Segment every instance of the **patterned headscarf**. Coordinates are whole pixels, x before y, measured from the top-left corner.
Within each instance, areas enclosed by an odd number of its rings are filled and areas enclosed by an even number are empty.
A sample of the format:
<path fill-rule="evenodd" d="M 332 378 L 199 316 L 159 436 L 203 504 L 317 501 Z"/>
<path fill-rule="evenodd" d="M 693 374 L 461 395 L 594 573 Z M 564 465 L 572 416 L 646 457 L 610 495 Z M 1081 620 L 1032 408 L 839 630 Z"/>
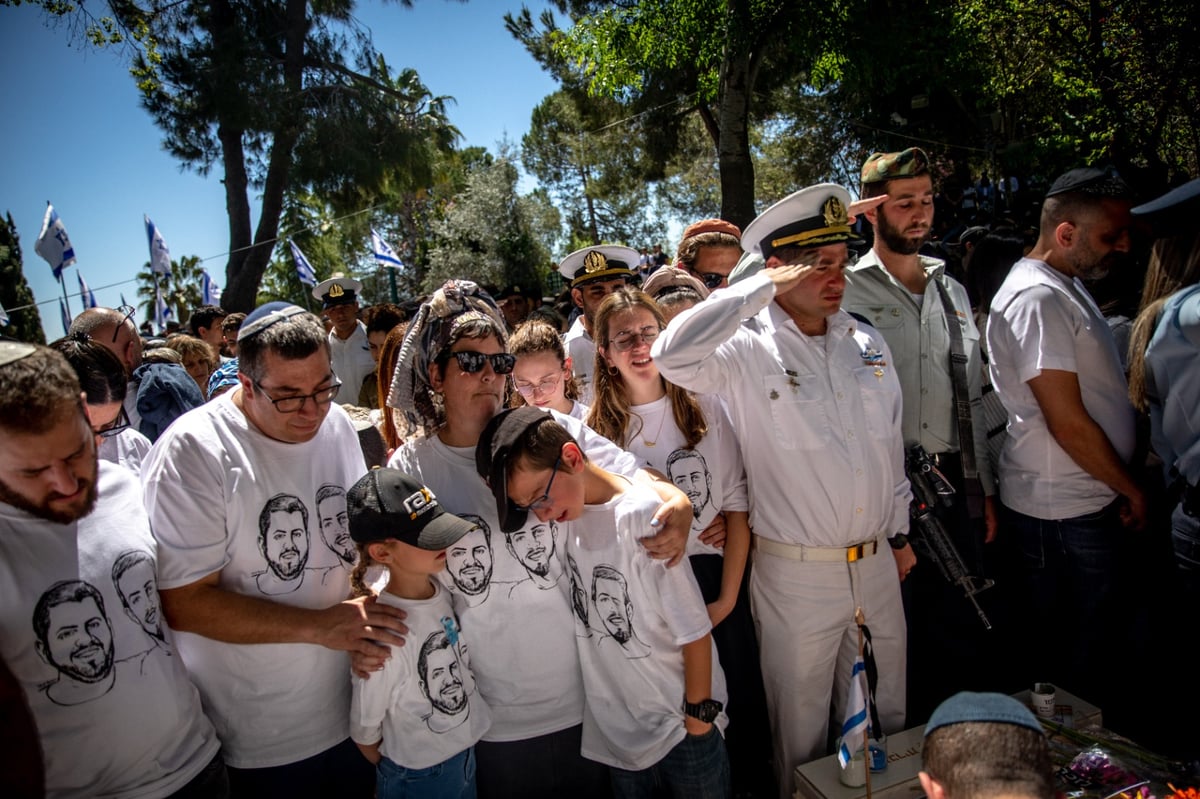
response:
<path fill-rule="evenodd" d="M 459 279 L 448 281 L 421 305 L 403 340 L 386 404 L 404 413 L 411 427 L 421 426 L 428 432 L 445 424 L 444 409 L 429 382 L 429 368 L 453 342 L 455 334 L 467 323 L 482 321 L 491 326 L 501 344 L 505 343 L 506 329 L 502 316 L 493 299 L 473 281 Z"/>

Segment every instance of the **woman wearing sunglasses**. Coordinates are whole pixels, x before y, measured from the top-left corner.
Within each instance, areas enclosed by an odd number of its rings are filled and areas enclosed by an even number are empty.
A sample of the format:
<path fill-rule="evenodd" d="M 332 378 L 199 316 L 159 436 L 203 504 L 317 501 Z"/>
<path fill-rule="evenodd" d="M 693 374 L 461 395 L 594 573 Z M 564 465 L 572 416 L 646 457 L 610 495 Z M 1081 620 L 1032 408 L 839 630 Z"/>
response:
<path fill-rule="evenodd" d="M 487 631 L 471 641 L 470 658 L 478 692 L 491 711 L 493 726 L 476 747 L 478 795 L 483 798 L 517 796 L 606 796 L 609 782 L 605 768 L 580 756 L 583 707 L 583 691 L 573 615 L 562 581 L 569 579 L 555 521 L 548 531 L 535 531 L 536 517 L 521 530 L 502 531 L 493 494 L 476 470 L 475 447 L 485 426 L 504 406 L 507 379 L 517 360 L 505 350 L 504 322 L 492 299 L 471 281 L 449 281 L 419 308 L 402 345 L 387 405 L 403 411 L 416 435 L 405 441 L 388 462 L 428 487 L 447 511 L 476 520 L 482 533 L 478 542 L 446 551 L 447 569 L 437 577 L 449 593 L 463 628 Z M 653 556 L 676 559 L 682 555 L 692 511 L 685 494 L 660 479 L 652 484 L 666 501 L 656 516 L 656 527 L 664 531 L 643 541 Z M 651 480 L 631 457 L 569 416 L 555 414 L 590 457 L 604 467 L 643 480 Z M 361 658 L 355 661 L 359 670 L 373 665 Z"/>
<path fill-rule="evenodd" d="M 666 474 L 690 498 L 694 517 L 686 551 L 710 614 L 715 642 L 728 685 L 732 736 L 727 739 L 735 792 L 754 789 L 754 781 L 769 773 L 765 756 L 770 749 L 768 721 L 747 590 L 746 568 L 750 544 L 747 486 L 741 453 L 726 413 L 718 397 L 710 395 L 696 396 L 662 378 L 650 354 L 651 346 L 666 324 L 662 312 L 650 294 L 625 288 L 607 297 L 597 311 L 595 322 L 596 360 L 593 379 L 594 396 L 587 422 L 597 432 L 633 453 L 640 463 Z M 709 544 L 702 538 L 703 530 L 720 514 L 724 514 L 726 536 L 723 550 Z"/>
<path fill-rule="evenodd" d="M 76 373 L 86 397 L 87 411 L 92 428 L 97 437 L 99 458 L 123 466 L 136 474 L 140 473 L 141 464 L 151 445 L 149 439 L 132 427 L 123 405 L 127 390 L 126 373 L 120 360 L 104 346 L 93 341 L 85 334 L 74 334 L 52 342 L 51 347 L 63 354 Z"/>
<path fill-rule="evenodd" d="M 526 404 L 545 409 L 553 409 L 582 421 L 587 415 L 589 407 L 579 401 L 580 386 L 572 371 L 573 362 L 566 352 L 560 335 L 552 326 L 541 320 L 530 320 L 519 324 L 508 339 L 508 350 L 517 359 L 512 373 L 514 390 L 510 400 L 510 407 L 519 407 Z"/>

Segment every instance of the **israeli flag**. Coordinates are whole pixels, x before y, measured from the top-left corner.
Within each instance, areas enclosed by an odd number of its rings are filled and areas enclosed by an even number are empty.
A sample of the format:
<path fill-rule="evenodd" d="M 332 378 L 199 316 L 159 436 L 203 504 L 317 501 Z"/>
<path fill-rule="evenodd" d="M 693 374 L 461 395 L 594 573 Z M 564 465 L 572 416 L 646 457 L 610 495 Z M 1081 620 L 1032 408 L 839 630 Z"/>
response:
<path fill-rule="evenodd" d="M 153 273 L 171 277 L 171 266 L 169 250 L 165 244 L 161 233 L 147 215 L 143 214 L 149 246 L 151 269 Z"/>
<path fill-rule="evenodd" d="M 39 236 L 35 243 L 35 252 L 50 264 L 56 279 L 60 281 L 63 268 L 76 263 L 76 257 L 62 221 L 51 204 L 47 202 L 47 207 Z"/>
<path fill-rule="evenodd" d="M 393 249 L 380 235 L 377 231 L 371 228 L 371 233 L 372 247 L 375 260 L 382 266 L 400 269 L 405 268 L 403 263 Z"/>
<path fill-rule="evenodd" d="M 206 270 L 202 270 L 202 304 L 207 305 L 219 305 L 221 295 L 221 291 L 219 287 L 212 279 Z"/>
<path fill-rule="evenodd" d="M 861 653 L 854 662 L 849 684 L 843 724 L 841 730 L 841 738 L 837 754 L 839 763 L 843 769 L 863 746 L 864 734 L 870 729 L 867 702 L 866 667 Z"/>
<path fill-rule="evenodd" d="M 160 332 L 166 330 L 168 322 L 173 319 L 173 312 L 160 292 L 156 290 L 155 297 L 155 324 Z"/>
<path fill-rule="evenodd" d="M 83 277 L 81 271 L 77 270 L 77 276 L 80 288 L 80 296 L 84 309 L 99 307 L 94 294 Z"/>
<path fill-rule="evenodd" d="M 69 331 L 72 320 L 72 318 L 63 299 L 59 297 L 60 310 L 64 334 Z"/>
<path fill-rule="evenodd" d="M 301 283 L 308 286 L 315 286 L 317 282 L 315 272 L 307 259 L 294 242 L 289 241 L 290 248 L 296 265 L 297 275 Z"/>
<path fill-rule="evenodd" d="M 0 304 L 0 326 L 6 326 L 10 324 L 10 318 L 8 314 L 4 308 L 2 304 Z"/>

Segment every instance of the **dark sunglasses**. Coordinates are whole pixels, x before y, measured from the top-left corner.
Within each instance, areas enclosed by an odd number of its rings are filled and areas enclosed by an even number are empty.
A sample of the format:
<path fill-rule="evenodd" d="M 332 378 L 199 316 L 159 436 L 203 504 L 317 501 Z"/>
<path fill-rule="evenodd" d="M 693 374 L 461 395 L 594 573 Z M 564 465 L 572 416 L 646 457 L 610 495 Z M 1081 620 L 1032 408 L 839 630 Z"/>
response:
<path fill-rule="evenodd" d="M 122 406 L 119 411 L 117 417 L 111 422 L 98 429 L 93 430 L 95 434 L 103 438 L 109 438 L 119 434 L 131 426 L 130 420 L 124 407 Z"/>
<path fill-rule="evenodd" d="M 482 371 L 486 363 L 490 363 L 493 370 L 496 374 L 506 375 L 512 372 L 516 362 L 516 357 L 508 353 L 487 354 L 475 351 L 460 351 L 451 353 L 461 370 L 466 373 L 473 374 Z"/>
<path fill-rule="evenodd" d="M 721 283 L 727 279 L 729 276 L 717 273 L 698 273 L 697 276 L 708 289 L 715 289 L 719 287 Z"/>

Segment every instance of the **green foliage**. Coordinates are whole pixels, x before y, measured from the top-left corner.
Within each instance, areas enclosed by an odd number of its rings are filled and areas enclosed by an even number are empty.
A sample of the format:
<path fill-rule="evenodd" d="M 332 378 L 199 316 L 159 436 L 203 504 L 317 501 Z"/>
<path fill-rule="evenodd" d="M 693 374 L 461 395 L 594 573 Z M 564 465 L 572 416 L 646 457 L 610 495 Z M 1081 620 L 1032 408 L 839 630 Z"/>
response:
<path fill-rule="evenodd" d="M 153 322 L 155 317 L 156 293 L 163 297 L 175 320 L 185 327 L 192 311 L 202 305 L 202 260 L 197 256 L 183 256 L 177 260 L 172 259 L 170 277 L 152 271 L 148 261 L 135 277 L 137 284 L 136 295 L 140 300 L 136 306 L 142 310 L 141 319 Z"/>
<path fill-rule="evenodd" d="M 0 226 L 0 304 L 7 312 L 10 318 L 9 325 L 0 326 L 0 334 L 22 341 L 42 344 L 46 343 L 39 312 L 32 292 L 23 274 L 23 263 L 18 233 L 10 212 Z"/>
<path fill-rule="evenodd" d="M 551 263 L 550 253 L 542 237 L 548 229 L 557 229 L 557 221 L 543 194 L 521 197 L 516 190 L 518 171 L 511 161 L 503 159 L 492 164 L 473 168 L 468 171 L 465 188 L 447 208 L 445 217 L 433 224 L 433 244 L 423 286 L 425 292 L 433 291 L 449 278 L 468 277 L 482 284 L 500 286 L 510 283 L 543 285 Z"/>

